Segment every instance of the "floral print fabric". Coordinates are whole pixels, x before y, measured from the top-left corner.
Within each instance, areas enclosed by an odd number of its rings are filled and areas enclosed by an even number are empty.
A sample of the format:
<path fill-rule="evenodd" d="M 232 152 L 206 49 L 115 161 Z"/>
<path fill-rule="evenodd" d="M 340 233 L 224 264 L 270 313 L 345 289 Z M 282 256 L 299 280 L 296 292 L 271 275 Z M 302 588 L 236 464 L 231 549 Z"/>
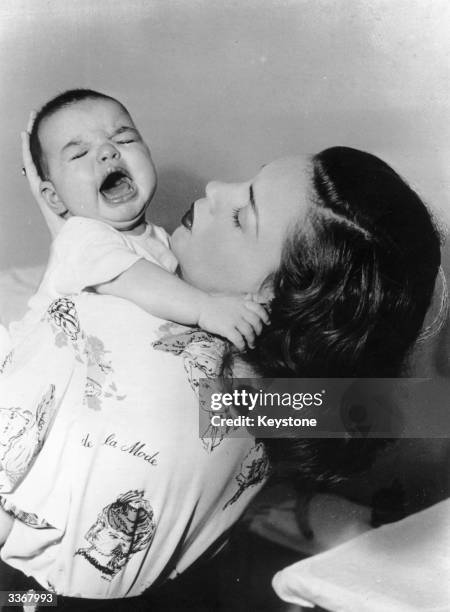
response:
<path fill-rule="evenodd" d="M 199 416 L 202 410 L 197 393 L 199 377 L 214 377 L 219 370 L 223 348 L 222 341 L 201 331 L 162 322 L 124 300 L 90 294 L 55 299 L 27 338 L 18 345 L 0 377 L 0 404 L 4 409 L 2 449 L 9 459 L 0 475 L 2 479 L 1 503 L 16 519 L 10 535 L 0 554 L 6 562 L 36 579 L 44 588 L 69 596 L 110 598 L 138 595 L 161 575 L 175 575 L 188 567 L 231 527 L 265 479 L 267 464 L 263 447 L 250 438 L 217 437 L 213 445 L 202 440 Z M 17 439 L 28 452 L 16 453 Z"/>

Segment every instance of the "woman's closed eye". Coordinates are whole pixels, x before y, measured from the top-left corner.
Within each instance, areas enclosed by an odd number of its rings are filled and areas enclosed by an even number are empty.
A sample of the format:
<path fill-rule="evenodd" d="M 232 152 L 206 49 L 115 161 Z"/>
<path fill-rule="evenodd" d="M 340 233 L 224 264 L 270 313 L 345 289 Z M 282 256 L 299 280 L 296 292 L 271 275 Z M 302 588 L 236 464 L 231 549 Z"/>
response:
<path fill-rule="evenodd" d="M 242 227 L 239 218 L 239 214 L 240 210 L 239 208 L 235 208 L 234 210 L 233 208 L 232 215 L 233 223 L 236 227 L 241 229 Z"/>

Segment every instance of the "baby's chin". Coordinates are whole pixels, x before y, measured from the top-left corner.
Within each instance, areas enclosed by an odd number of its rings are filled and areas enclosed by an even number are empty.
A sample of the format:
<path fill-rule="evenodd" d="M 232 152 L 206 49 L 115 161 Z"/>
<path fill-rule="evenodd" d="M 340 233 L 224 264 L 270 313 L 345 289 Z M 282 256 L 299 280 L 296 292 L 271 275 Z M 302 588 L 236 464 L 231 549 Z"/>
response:
<path fill-rule="evenodd" d="M 140 233 L 144 230 L 146 223 L 145 216 L 145 212 L 138 217 L 132 219 L 122 220 L 121 221 L 115 220 L 104 220 L 104 222 L 109 224 L 110 226 L 119 231 L 123 231 L 136 233 L 136 234 Z"/>
<path fill-rule="evenodd" d="M 121 231 L 127 231 L 132 229 L 136 226 L 145 222 L 145 215 L 148 204 L 134 203 L 131 206 L 129 202 L 120 206 L 116 206 L 112 207 L 104 204 L 99 212 L 99 219 Z"/>

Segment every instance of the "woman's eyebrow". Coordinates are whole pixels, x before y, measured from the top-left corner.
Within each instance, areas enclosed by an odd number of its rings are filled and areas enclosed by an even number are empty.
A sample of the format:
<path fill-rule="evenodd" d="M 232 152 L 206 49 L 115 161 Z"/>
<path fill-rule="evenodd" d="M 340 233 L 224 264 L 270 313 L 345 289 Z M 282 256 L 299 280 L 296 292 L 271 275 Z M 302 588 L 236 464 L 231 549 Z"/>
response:
<path fill-rule="evenodd" d="M 254 215 L 256 226 L 256 234 L 258 237 L 259 231 L 259 213 L 254 197 L 254 193 L 253 186 L 254 185 L 250 184 L 249 191 L 249 199 L 251 207 L 251 209 Z"/>

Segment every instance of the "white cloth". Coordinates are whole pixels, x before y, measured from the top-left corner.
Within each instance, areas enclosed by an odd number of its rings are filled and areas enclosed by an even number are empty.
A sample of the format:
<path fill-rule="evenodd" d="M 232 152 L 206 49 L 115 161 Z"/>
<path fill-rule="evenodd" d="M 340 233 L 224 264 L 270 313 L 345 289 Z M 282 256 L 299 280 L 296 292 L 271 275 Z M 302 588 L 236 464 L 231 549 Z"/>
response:
<path fill-rule="evenodd" d="M 5 492 L 9 480 L 18 483 L 12 493 L 2 492 L 3 506 L 18 516 L 1 554 L 4 561 L 36 579 L 44 587 L 65 595 L 104 598 L 138 595 L 161 575 L 173 575 L 187 568 L 233 524 L 266 478 L 267 460 L 262 446 L 249 437 L 202 439 L 199 434 L 198 378 L 215 376 L 221 360 L 223 343 L 206 332 L 163 322 L 123 299 L 84 293 L 75 298 L 57 298 L 26 340 L 16 347 L 2 374 L 1 404 L 16 408 L 17 426 L 14 432 L 27 431 L 27 437 L 17 435 L 10 440 L 10 474 L 3 472 Z M 21 376 L 26 390 L 22 393 L 17 384 Z M 47 440 L 39 450 L 47 428 Z"/>
<path fill-rule="evenodd" d="M 138 235 L 126 234 L 115 229 L 102 221 L 75 216 L 68 219 L 52 244 L 49 260 L 44 276 L 37 292 L 29 301 L 28 306 L 29 310 L 22 321 L 11 324 L 10 332 L 15 343 L 29 333 L 34 324 L 41 318 L 51 301 L 59 297 L 78 294 L 85 289 L 112 280 L 129 268 L 140 259 L 144 258 L 174 273 L 177 267 L 177 261 L 170 249 L 168 235 L 163 228 L 147 223 L 144 233 Z"/>
<path fill-rule="evenodd" d="M 294 564 L 277 573 L 273 580 L 273 587 L 282 600 L 302 606 L 309 602 L 335 612 L 427 612 L 448 612 L 450 608 L 450 500 L 446 500 L 397 522 L 370 531 L 330 550 Z"/>
<path fill-rule="evenodd" d="M 6 270 L 0 270 L 0 321 L 4 326 L 8 326 L 11 322 L 20 320 L 25 314 L 30 297 L 35 293 L 43 277 L 45 266 L 41 264 L 27 267 L 13 267 Z"/>

